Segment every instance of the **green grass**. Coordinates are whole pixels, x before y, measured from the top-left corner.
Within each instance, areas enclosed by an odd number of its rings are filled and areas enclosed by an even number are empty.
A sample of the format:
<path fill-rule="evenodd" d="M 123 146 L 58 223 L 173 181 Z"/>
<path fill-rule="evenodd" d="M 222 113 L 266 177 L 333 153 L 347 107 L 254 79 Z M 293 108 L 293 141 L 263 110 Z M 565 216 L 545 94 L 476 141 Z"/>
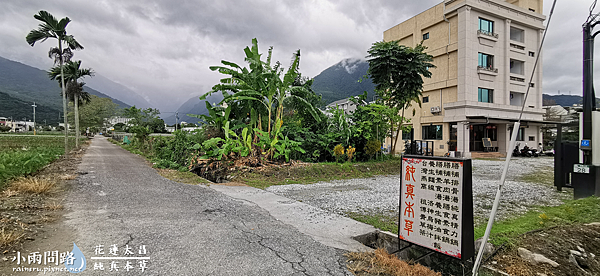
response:
<path fill-rule="evenodd" d="M 38 131 L 40 130 L 36 131 L 36 137 L 37 135 L 48 136 L 63 136 L 64 138 L 64 131 Z M 5 135 L 34 135 L 33 131 L 28 131 L 24 132 L 15 132 L 5 133 L 1 133 L 0 136 Z M 71 130 L 70 132 L 69 130 L 69 136 L 74 136 L 75 134 L 75 132 Z"/>
<path fill-rule="evenodd" d="M 530 211 L 522 216 L 494 223 L 490 237 L 490 241 L 495 245 L 499 245 L 507 242 L 510 244 L 516 242 L 518 237 L 523 234 L 530 231 L 551 227 L 583 223 L 600 222 L 600 199 L 596 197 L 590 197 L 585 199 L 573 200 L 567 200 L 563 205 L 550 207 L 538 207 L 538 211 Z M 476 239 L 481 237 L 485 234 L 486 223 L 476 228 L 474 233 Z"/>
<path fill-rule="evenodd" d="M 550 185 L 554 185 L 554 173 L 553 169 L 546 170 L 542 169 L 538 169 L 533 172 L 522 176 L 519 179 L 519 181 L 538 184 Z"/>
<path fill-rule="evenodd" d="M 380 162 L 333 163 L 319 163 L 301 167 L 291 167 L 275 168 L 262 172 L 243 173 L 236 176 L 235 181 L 243 183 L 250 186 L 263 189 L 273 185 L 298 184 L 309 184 L 323 181 L 327 181 L 358 178 L 366 178 L 378 175 L 383 175 L 400 174 L 401 158 L 394 158 L 389 160 Z"/>
<path fill-rule="evenodd" d="M 378 215 L 368 215 L 350 212 L 346 214 L 351 218 L 357 221 L 374 226 L 374 227 L 384 231 L 388 231 L 398 235 L 398 224 L 397 220 L 398 220 L 397 216 L 393 215 L 393 214 L 389 216 L 377 214 Z"/>
<path fill-rule="evenodd" d="M 28 175 L 37 171 L 58 158 L 64 154 L 64 137 L 59 136 L 55 137 L 41 136 L 0 136 L 0 189 L 3 189 L 6 184 L 12 179 L 22 176 Z M 69 138 L 70 147 L 74 146 L 75 138 Z"/>

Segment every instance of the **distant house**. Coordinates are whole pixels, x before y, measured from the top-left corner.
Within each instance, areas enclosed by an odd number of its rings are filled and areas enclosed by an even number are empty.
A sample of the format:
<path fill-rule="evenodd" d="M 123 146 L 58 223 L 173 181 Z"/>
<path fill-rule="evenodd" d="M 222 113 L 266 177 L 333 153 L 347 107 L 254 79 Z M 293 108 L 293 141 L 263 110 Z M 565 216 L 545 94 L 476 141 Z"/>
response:
<path fill-rule="evenodd" d="M 113 125 L 120 123 L 127 124 L 133 118 L 127 118 L 116 116 L 109 119 L 108 122 L 111 126 L 115 126 Z"/>
<path fill-rule="evenodd" d="M 349 100 L 349 97 L 348 99 L 344 99 L 336 101 L 331 103 L 326 106 L 326 110 L 328 110 L 332 108 L 338 107 L 345 111 L 345 114 L 349 114 L 355 111 L 357 107 L 356 108 L 356 104 Z"/>

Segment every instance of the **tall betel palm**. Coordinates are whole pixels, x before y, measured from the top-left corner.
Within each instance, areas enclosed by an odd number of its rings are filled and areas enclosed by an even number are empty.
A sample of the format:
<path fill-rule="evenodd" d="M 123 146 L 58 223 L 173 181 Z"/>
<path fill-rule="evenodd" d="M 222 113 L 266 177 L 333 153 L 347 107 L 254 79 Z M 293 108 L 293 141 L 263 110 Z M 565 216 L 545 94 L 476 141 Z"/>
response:
<path fill-rule="evenodd" d="M 88 68 L 80 68 L 81 64 L 81 61 L 75 61 L 75 62 L 68 60 L 63 67 L 53 67 L 49 72 L 49 77 L 53 80 L 63 79 L 67 82 L 66 93 L 68 95 L 69 99 L 73 101 L 74 105 L 76 137 L 76 148 L 79 144 L 80 129 L 79 128 L 79 101 L 89 102 L 90 98 L 89 94 L 83 90 L 84 83 L 77 80 L 86 76 L 93 76 L 94 72 Z M 59 85 L 63 86 L 59 81 Z"/>
<path fill-rule="evenodd" d="M 31 30 L 26 37 L 27 43 L 33 47 L 37 41 L 43 42 L 49 38 L 56 38 L 58 41 L 58 52 L 62 54 L 57 55 L 59 61 L 59 65 L 62 71 L 64 59 L 63 43 L 67 46 L 67 48 L 72 50 L 83 49 L 83 46 L 76 41 L 72 35 L 67 35 L 66 28 L 70 21 L 68 17 L 63 18 L 59 21 L 47 11 L 38 11 L 40 12 L 33 17 L 42 22 L 39 25 L 38 29 Z M 64 75 L 61 71 L 61 84 L 62 92 L 63 108 L 65 131 L 65 155 L 68 154 L 68 129 L 66 112 L 67 114 L 66 88 L 63 76 Z"/>

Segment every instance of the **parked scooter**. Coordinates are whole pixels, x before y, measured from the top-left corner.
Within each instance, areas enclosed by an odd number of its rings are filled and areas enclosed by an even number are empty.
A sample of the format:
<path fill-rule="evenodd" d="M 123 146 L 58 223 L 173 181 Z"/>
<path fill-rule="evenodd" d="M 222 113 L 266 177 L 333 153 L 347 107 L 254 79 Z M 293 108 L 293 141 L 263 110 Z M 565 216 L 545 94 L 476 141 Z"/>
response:
<path fill-rule="evenodd" d="M 528 147 L 527 142 L 523 148 L 522 150 L 521 148 L 520 154 L 521 152 L 521 156 L 528 157 L 534 156 L 533 155 L 533 151 Z"/>
<path fill-rule="evenodd" d="M 519 143 L 517 143 L 512 153 L 513 158 L 514 157 L 517 157 L 521 156 L 521 153 L 519 149 Z"/>

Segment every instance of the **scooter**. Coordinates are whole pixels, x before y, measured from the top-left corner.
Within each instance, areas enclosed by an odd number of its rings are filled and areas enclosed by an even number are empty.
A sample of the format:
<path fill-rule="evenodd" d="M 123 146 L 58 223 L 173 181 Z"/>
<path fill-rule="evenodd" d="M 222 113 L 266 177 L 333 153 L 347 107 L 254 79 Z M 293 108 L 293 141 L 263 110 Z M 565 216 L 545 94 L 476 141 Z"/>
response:
<path fill-rule="evenodd" d="M 514 157 L 517 157 L 521 156 L 521 153 L 519 149 L 519 143 L 517 143 L 512 153 L 513 158 Z"/>
<path fill-rule="evenodd" d="M 533 155 L 533 151 L 529 148 L 527 144 L 526 143 L 522 150 L 521 151 L 521 156 L 528 157 L 534 156 Z"/>

